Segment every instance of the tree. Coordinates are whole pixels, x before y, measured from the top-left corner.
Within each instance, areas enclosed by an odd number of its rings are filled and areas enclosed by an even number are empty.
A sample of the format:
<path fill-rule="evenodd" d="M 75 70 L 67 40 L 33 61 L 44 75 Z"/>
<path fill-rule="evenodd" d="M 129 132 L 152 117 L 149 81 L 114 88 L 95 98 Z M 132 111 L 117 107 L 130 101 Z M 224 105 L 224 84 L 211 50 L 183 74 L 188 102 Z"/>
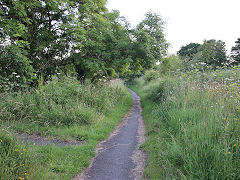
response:
<path fill-rule="evenodd" d="M 176 53 L 182 58 L 189 58 L 187 59 L 192 60 L 194 55 L 200 51 L 201 51 L 201 45 L 197 43 L 190 43 L 186 45 L 181 47 L 180 50 Z"/>
<path fill-rule="evenodd" d="M 202 61 L 206 63 L 214 68 L 219 67 L 217 66 L 221 67 L 228 63 L 227 57 L 226 54 L 226 47 L 225 42 L 218 40 L 219 41 L 213 39 L 207 41 L 205 40 L 202 46 Z"/>
<path fill-rule="evenodd" d="M 46 79 L 50 75 L 54 74 L 57 67 L 62 60 L 63 56 L 67 54 L 69 47 L 67 42 L 68 38 L 66 35 L 65 24 L 69 23 L 71 17 L 68 13 L 70 9 L 65 5 L 68 1 L 48 0 L 44 1 L 38 0 L 32 0 L 34 1 L 26 0 L 22 1 L 18 0 L 2 0 L 0 3 L 1 10 L 0 23 L 2 30 L 1 36 L 2 38 L 3 44 L 10 40 L 11 44 L 16 46 L 24 51 L 24 55 L 30 60 L 33 67 L 37 75 L 43 74 Z"/>
<path fill-rule="evenodd" d="M 118 11 L 108 12 L 106 6 L 106 0 L 6 0 L 0 0 L 0 56 L 6 59 L 0 63 L 3 65 L 11 58 L 11 69 L 3 68 L 1 73 L 7 76 L 15 71 L 14 67 L 19 64 L 22 73 L 21 77 L 28 78 L 37 77 L 41 76 L 46 81 L 60 69 L 66 71 L 68 67 L 74 68 L 77 73 L 80 80 L 85 80 L 87 77 L 93 81 L 104 76 L 112 77 L 116 73 L 121 76 L 129 75 L 131 71 L 138 72 L 153 67 L 165 54 L 168 46 L 163 33 L 163 28 L 164 22 L 159 15 L 151 13 L 146 14 L 146 18 L 138 25 L 136 29 L 131 30 L 126 20 L 120 16 Z"/>
<path fill-rule="evenodd" d="M 240 39 L 239 37 L 235 43 L 235 46 L 232 47 L 231 54 L 230 56 L 232 61 L 231 63 L 230 61 L 231 65 L 236 65 L 240 64 Z"/>
<path fill-rule="evenodd" d="M 8 43 L 15 46 L 23 51 L 24 56 L 30 61 L 37 75 L 43 75 L 46 81 L 51 75 L 55 73 L 59 66 L 64 66 L 70 63 L 67 58 L 76 42 L 79 44 L 84 40 L 84 32 L 89 30 L 89 19 L 93 17 L 95 14 L 99 14 L 107 10 L 105 6 L 106 2 L 105 0 L 44 0 L 46 1 L 38 0 L 2 0 L 0 3 L 0 25 L 1 29 L 0 36 L 1 44 L 5 45 Z"/>
<path fill-rule="evenodd" d="M 84 33 L 85 39 L 75 43 L 77 45 L 73 51 L 72 55 L 68 58 L 74 63 L 75 67 L 80 79 L 84 81 L 86 78 L 90 78 L 93 81 L 103 76 L 113 76 L 116 72 L 120 74 L 126 72 L 126 67 L 130 60 L 129 55 L 129 48 L 130 40 L 127 29 L 120 24 L 123 23 L 118 11 L 114 11 L 110 13 L 108 12 L 101 14 L 97 14 L 91 17 L 88 23 L 89 29 Z"/>
<path fill-rule="evenodd" d="M 145 19 L 137 25 L 137 27 L 134 32 L 133 47 L 134 51 L 133 52 L 133 57 L 137 65 L 139 62 L 140 64 L 143 69 L 149 69 L 153 67 L 165 54 L 166 56 L 166 52 L 169 45 L 166 40 L 163 32 L 165 23 L 161 17 L 160 15 L 153 13 L 148 12 L 145 16 Z"/>

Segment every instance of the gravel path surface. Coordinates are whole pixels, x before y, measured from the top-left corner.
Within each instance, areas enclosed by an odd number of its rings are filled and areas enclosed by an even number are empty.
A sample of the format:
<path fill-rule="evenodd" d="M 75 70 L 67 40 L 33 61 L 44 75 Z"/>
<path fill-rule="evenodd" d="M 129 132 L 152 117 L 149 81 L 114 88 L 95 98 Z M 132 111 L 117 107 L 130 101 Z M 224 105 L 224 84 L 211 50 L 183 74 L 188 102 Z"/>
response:
<path fill-rule="evenodd" d="M 145 131 L 144 126 L 141 115 L 141 108 L 140 99 L 134 91 L 129 90 L 132 95 L 133 99 L 133 107 L 128 115 L 107 140 L 99 144 L 96 157 L 94 159 L 88 169 L 87 169 L 81 174 L 72 179 L 75 180 L 124 180 L 141 179 L 146 157 L 144 153 L 139 149 L 139 145 L 144 141 L 144 137 Z"/>

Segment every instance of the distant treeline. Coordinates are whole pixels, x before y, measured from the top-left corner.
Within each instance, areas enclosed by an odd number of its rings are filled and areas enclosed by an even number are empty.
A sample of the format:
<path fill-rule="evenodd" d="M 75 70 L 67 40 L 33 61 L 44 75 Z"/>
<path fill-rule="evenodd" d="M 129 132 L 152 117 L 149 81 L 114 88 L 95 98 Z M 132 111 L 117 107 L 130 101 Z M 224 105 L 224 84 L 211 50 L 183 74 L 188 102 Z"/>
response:
<path fill-rule="evenodd" d="M 231 52 L 229 56 L 227 56 L 226 52 L 226 46 L 224 41 L 212 39 L 210 40 L 204 40 L 203 44 L 195 43 L 191 43 L 181 47 L 179 51 L 177 53 L 184 62 L 186 65 L 195 64 L 205 64 L 209 66 L 213 69 L 215 69 L 219 67 L 225 67 L 238 65 L 240 62 L 240 38 L 237 38 L 239 39 L 235 42 L 236 44 L 232 48 Z"/>

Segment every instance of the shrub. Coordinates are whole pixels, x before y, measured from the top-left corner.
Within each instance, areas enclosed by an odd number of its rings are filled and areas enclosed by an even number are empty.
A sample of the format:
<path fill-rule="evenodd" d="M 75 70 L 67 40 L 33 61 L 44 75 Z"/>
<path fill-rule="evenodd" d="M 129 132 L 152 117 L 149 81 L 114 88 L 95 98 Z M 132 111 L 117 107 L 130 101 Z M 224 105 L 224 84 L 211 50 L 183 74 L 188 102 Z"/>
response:
<path fill-rule="evenodd" d="M 177 56 L 173 55 L 170 56 L 163 59 L 162 60 L 158 66 L 159 71 L 161 75 L 169 75 L 167 74 L 175 75 L 176 72 L 182 68 L 182 63 L 181 59 Z"/>
<path fill-rule="evenodd" d="M 155 79 L 159 78 L 159 73 L 157 71 L 153 70 L 148 70 L 147 72 L 146 70 L 144 77 L 143 77 L 146 82 L 148 82 Z"/>
<path fill-rule="evenodd" d="M 23 50 L 18 47 L 14 45 L 4 46 L 0 46 L 0 60 L 1 58 L 0 65 L 0 92 L 9 91 L 10 89 L 12 90 L 16 90 L 22 88 L 23 88 L 27 85 L 28 85 L 35 79 L 34 76 L 34 71 L 30 61 L 27 57 Z"/>

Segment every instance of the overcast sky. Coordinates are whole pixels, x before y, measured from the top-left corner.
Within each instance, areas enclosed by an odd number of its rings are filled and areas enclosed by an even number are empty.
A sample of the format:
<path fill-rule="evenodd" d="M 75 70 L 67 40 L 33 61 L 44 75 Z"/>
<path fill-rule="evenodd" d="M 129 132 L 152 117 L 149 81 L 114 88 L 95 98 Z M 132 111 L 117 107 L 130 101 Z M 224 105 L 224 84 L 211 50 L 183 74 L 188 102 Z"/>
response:
<path fill-rule="evenodd" d="M 221 40 L 226 43 L 228 52 L 230 52 L 232 46 L 235 45 L 235 41 L 240 37 L 240 0 L 108 0 L 108 4 L 107 6 L 109 10 L 115 9 L 120 11 L 121 15 L 126 17 L 133 27 L 140 22 L 144 17 L 144 14 L 150 11 L 160 14 L 167 22 L 165 30 L 166 38 L 171 44 L 170 52 L 174 53 L 179 50 L 180 47 L 191 42 L 202 43 L 205 38 L 207 40 L 212 39 Z"/>

